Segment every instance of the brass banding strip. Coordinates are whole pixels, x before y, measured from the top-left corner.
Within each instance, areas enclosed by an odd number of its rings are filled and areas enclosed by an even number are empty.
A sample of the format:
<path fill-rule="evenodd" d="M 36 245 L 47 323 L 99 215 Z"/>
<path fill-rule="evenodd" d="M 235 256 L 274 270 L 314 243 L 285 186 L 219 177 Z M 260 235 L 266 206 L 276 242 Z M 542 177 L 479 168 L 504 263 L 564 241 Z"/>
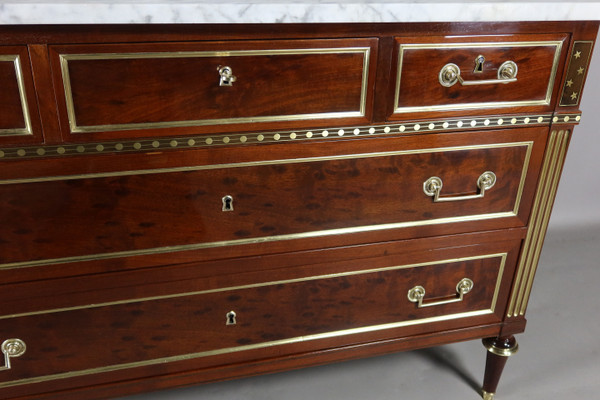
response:
<path fill-rule="evenodd" d="M 485 259 L 500 258 L 500 263 L 493 295 L 489 308 L 465 312 L 418 319 L 410 319 L 403 321 L 382 324 L 321 333 L 253 344 L 218 349 L 148 360 L 132 362 L 68 372 L 22 379 L 0 383 L 0 388 L 16 386 L 102 373 L 175 362 L 225 354 L 259 349 L 264 348 L 359 334 L 398 328 L 493 314 L 495 309 L 507 257 L 507 253 L 498 253 L 485 255 L 451 259 L 398 266 L 348 272 L 270 282 L 226 288 L 171 295 L 160 296 L 78 307 L 4 317 L 2 319 L 48 313 L 69 311 L 78 309 L 102 307 L 136 302 L 157 300 L 219 292 L 306 281 L 364 274 L 442 264 Z"/>
<path fill-rule="evenodd" d="M 534 278 L 550 216 L 551 209 L 556 195 L 561 170 L 564 163 L 570 134 L 569 130 L 555 130 L 551 132 L 537 192 L 533 205 L 528 232 L 524 243 L 521 257 L 517 270 L 514 287 L 512 291 L 507 314 L 508 318 L 521 316 L 525 314 Z"/>
<path fill-rule="evenodd" d="M 227 146 L 256 145 L 275 143 L 322 140 L 351 140 L 362 137 L 393 136 L 402 136 L 418 133 L 432 133 L 459 130 L 476 130 L 523 126 L 547 126 L 558 121 L 558 116 L 550 114 L 523 114 L 521 115 L 500 115 L 480 117 L 451 118 L 443 120 L 419 121 L 408 121 L 401 123 L 369 126 L 335 127 L 314 130 L 308 129 L 286 131 L 201 135 L 178 137 L 165 137 L 145 139 L 76 143 L 68 143 L 57 145 L 45 145 L 26 147 L 12 147 L 0 149 L 0 160 L 16 159 L 21 160 L 26 159 L 106 154 L 139 153 L 169 150 L 179 150 Z M 560 115 L 562 121 L 576 123 L 580 120 L 580 115 L 576 114 Z"/>
<path fill-rule="evenodd" d="M 368 84 L 370 56 L 371 47 L 342 47 L 340 48 L 285 49 L 259 50 L 198 51 L 166 52 L 113 53 L 75 54 L 63 54 L 59 56 L 70 129 L 71 133 L 80 133 L 99 132 L 115 130 L 128 130 L 170 128 L 241 123 L 287 121 L 357 117 L 363 117 L 366 112 L 366 104 Z M 71 83 L 68 62 L 72 60 L 97 60 L 130 59 L 190 58 L 231 57 L 280 55 L 325 54 L 354 54 L 363 54 L 363 68 L 359 106 L 359 110 L 306 114 L 244 117 L 161 122 L 132 123 L 83 126 L 77 124 Z"/>
<path fill-rule="evenodd" d="M 502 107 L 517 107 L 528 106 L 549 105 L 551 98 L 559 63 L 562 46 L 562 41 L 528 41 L 524 42 L 496 42 L 492 43 L 486 42 L 479 43 L 475 42 L 471 43 L 435 43 L 399 44 L 398 70 L 396 80 L 396 86 L 394 104 L 394 113 L 423 112 L 454 110 L 461 110 Z M 450 104 L 425 106 L 405 107 L 400 106 L 398 102 L 399 98 L 404 50 L 419 50 L 441 48 L 447 49 L 452 48 L 490 48 L 513 47 L 531 47 L 533 46 L 554 46 L 555 50 L 550 77 L 547 87 L 545 98 L 541 100 L 509 101 L 484 102 L 474 103 Z M 432 72 L 437 74 L 437 70 Z"/>
<path fill-rule="evenodd" d="M 159 247 L 138 250 L 134 250 L 77 256 L 25 261 L 0 264 L 0 269 L 9 269 L 77 262 L 166 253 L 189 251 L 219 247 L 262 243 L 280 241 L 321 237 L 421 226 L 512 217 L 517 215 L 520 205 L 528 170 L 533 144 L 532 140 L 525 142 L 499 143 L 493 144 L 422 149 L 319 157 L 275 160 L 252 162 L 158 169 L 152 170 L 124 171 L 65 176 L 16 179 L 0 181 L 0 185 L 15 184 L 121 176 L 205 170 L 215 169 L 301 163 L 404 155 L 485 149 L 517 147 L 526 147 L 527 151 L 523 163 L 521 177 L 515 198 L 515 204 L 512 211 L 415 221 L 409 221 L 375 225 L 340 228 L 252 238 Z"/>
<path fill-rule="evenodd" d="M 15 129 L 0 129 L 0 136 L 9 136 L 32 135 L 32 131 L 30 114 L 27 99 L 23 74 L 20 57 L 19 55 L 0 55 L 0 62 L 12 62 L 14 65 L 17 83 L 23 116 L 24 122 L 24 127 Z"/>

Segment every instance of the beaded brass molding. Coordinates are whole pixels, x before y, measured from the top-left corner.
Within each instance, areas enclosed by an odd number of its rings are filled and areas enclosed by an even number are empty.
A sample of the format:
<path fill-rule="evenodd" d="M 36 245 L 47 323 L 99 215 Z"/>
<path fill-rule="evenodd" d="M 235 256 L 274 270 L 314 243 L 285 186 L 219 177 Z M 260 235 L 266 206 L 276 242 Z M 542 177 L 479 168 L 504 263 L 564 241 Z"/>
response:
<path fill-rule="evenodd" d="M 410 134 L 431 133 L 458 130 L 475 130 L 521 126 L 538 126 L 551 125 L 553 114 L 525 114 L 523 115 L 498 115 L 494 116 L 454 118 L 441 120 L 417 121 L 409 121 L 402 123 L 353 127 L 338 127 L 323 129 L 311 129 L 283 131 L 205 135 L 102 142 L 7 148 L 0 149 L 0 160 L 11 159 L 24 159 L 46 157 L 142 152 L 225 146 L 276 143 L 297 141 L 334 139 L 338 140 L 369 136 L 393 136 Z"/>
<path fill-rule="evenodd" d="M 526 310 L 532 286 L 547 228 L 553 203 L 555 198 L 562 168 L 565 160 L 570 134 L 569 130 L 552 130 L 542 168 L 539 186 L 535 198 L 530 218 L 530 226 L 523 247 L 522 253 L 510 299 L 507 314 L 508 318 L 523 316 Z"/>
<path fill-rule="evenodd" d="M 553 125 L 561 124 L 565 124 L 574 125 L 579 124 L 579 123 L 581 119 L 581 114 L 580 112 L 578 113 L 557 113 L 553 116 L 552 121 Z"/>
<path fill-rule="evenodd" d="M 581 92 L 586 78 L 590 60 L 594 43 L 593 41 L 575 41 L 573 45 L 572 52 L 561 96 L 560 106 L 578 106 L 580 102 Z"/>

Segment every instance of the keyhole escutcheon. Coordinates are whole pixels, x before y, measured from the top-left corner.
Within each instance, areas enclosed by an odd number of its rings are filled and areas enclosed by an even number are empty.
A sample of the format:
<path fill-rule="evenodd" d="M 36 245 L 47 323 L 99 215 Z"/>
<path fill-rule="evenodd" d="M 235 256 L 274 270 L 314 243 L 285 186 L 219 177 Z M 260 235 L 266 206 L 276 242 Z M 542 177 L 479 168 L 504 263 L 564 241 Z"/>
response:
<path fill-rule="evenodd" d="M 475 67 L 473 72 L 476 73 L 482 73 L 483 71 L 485 61 L 485 57 L 483 55 L 479 55 L 475 60 Z"/>
<path fill-rule="evenodd" d="M 222 198 L 222 210 L 223 212 L 232 211 L 234 210 L 233 205 L 233 198 L 231 195 L 227 195 Z"/>
<path fill-rule="evenodd" d="M 226 314 L 226 325 L 234 325 L 237 323 L 236 318 L 236 313 L 233 311 L 231 311 Z"/>

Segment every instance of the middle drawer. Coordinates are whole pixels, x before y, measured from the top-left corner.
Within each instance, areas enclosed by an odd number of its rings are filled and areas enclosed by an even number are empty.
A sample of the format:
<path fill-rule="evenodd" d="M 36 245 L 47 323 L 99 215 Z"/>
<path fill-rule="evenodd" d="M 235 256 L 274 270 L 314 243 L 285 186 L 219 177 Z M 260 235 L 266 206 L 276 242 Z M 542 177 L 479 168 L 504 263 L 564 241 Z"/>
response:
<path fill-rule="evenodd" d="M 371 237 L 370 241 L 393 239 L 395 233 L 411 228 L 413 237 L 427 235 L 417 229 L 435 227 L 438 234 L 522 226 L 526 223 L 545 140 L 543 128 L 528 128 L 519 132 L 503 131 L 379 139 L 332 143 L 325 155 L 319 147 L 321 143 L 312 144 L 322 154 L 317 156 L 306 145 L 304 157 L 266 159 L 254 161 L 120 172 L 115 176 L 101 173 L 73 176 L 33 178 L 15 183 L 6 180 L 0 186 L 0 195 L 7 205 L 0 210 L 0 218 L 8 226 L 20 226 L 19 230 L 6 232 L 0 245 L 3 268 L 15 268 L 40 264 L 115 258 L 119 257 L 318 238 L 335 237 L 339 244 L 351 243 L 346 239 L 354 234 L 383 232 L 384 238 Z M 294 145 L 272 145 L 272 156 L 289 154 Z"/>

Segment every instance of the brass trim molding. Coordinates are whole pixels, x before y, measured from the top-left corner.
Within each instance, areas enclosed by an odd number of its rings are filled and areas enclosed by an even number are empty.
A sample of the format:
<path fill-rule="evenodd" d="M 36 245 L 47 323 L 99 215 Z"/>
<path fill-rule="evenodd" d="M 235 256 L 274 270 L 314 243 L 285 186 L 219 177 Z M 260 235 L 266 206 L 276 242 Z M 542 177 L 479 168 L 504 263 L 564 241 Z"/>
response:
<path fill-rule="evenodd" d="M 495 42 L 489 43 L 485 42 L 477 43 L 435 43 L 401 44 L 399 46 L 398 65 L 394 103 L 394 114 L 398 114 L 412 112 L 424 112 L 437 111 L 460 110 L 503 107 L 549 105 L 551 98 L 559 63 L 562 46 L 562 41 L 528 41 L 524 42 Z M 507 47 L 530 47 L 533 46 L 555 46 L 555 52 L 551 72 L 544 100 L 508 101 L 486 102 L 454 104 L 422 106 L 414 106 L 403 107 L 398 104 L 401 82 L 404 52 L 406 50 L 419 50 L 437 48 L 449 49 L 456 48 L 484 48 Z M 436 76 L 438 71 L 433 71 Z"/>
<path fill-rule="evenodd" d="M 570 58 L 564 85 L 563 86 L 559 106 L 563 107 L 566 106 L 575 107 L 579 105 L 584 82 L 587 74 L 594 44 L 594 41 L 575 41 L 573 44 L 572 53 Z"/>
<path fill-rule="evenodd" d="M 324 129 L 311 129 L 282 131 L 204 135 L 131 140 L 110 141 L 40 146 L 0 148 L 0 160 L 56 157 L 145 152 L 202 148 L 208 148 L 217 146 L 254 145 L 301 141 L 332 140 L 347 140 L 368 136 L 399 136 L 413 134 L 433 133 L 456 130 L 471 130 L 494 129 L 509 127 L 548 126 L 552 123 L 553 114 L 523 114 L 519 115 L 501 115 L 478 117 L 450 118 L 439 120 L 417 121 L 408 121 L 401 123 L 381 125 L 346 127 L 335 127 Z"/>
<path fill-rule="evenodd" d="M 15 136 L 32 135 L 33 133 L 31 125 L 31 121 L 25 88 L 23 73 L 20 57 L 19 55 L 0 55 L 0 62 L 11 62 L 14 64 L 15 72 L 21 105 L 25 127 L 14 129 L 0 129 L 0 136 Z"/>
<path fill-rule="evenodd" d="M 576 125 L 580 123 L 581 119 L 581 112 L 576 112 L 578 113 L 555 113 L 552 119 L 552 124 L 554 125 L 563 124 Z"/>
<path fill-rule="evenodd" d="M 110 131 L 186 127 L 257 122 L 271 122 L 356 117 L 363 117 L 366 112 L 366 105 L 371 47 L 342 47 L 338 48 L 288 49 L 256 50 L 199 51 L 167 52 L 113 53 L 76 54 L 59 54 L 68 119 L 71 133 L 84 133 Z M 77 124 L 68 63 L 72 60 L 103 60 L 128 59 L 192 58 L 227 57 L 316 54 L 351 54 L 354 53 L 363 54 L 363 70 L 359 103 L 359 109 L 355 111 L 350 111 L 304 114 L 242 117 L 160 122 L 132 123 L 83 126 Z"/>
<path fill-rule="evenodd" d="M 529 228 L 524 243 L 507 311 L 507 317 L 517 317 L 525 314 L 533 281 L 550 217 L 551 209 L 556 195 L 561 171 L 565 160 L 570 134 L 569 130 L 553 130 L 550 135 L 540 177 L 538 189 L 536 193 L 530 217 Z"/>
<path fill-rule="evenodd" d="M 16 386 L 115 371 L 194 359 L 205 357 L 291 344 L 365 333 L 465 318 L 493 314 L 495 309 L 506 261 L 507 253 L 497 253 L 485 255 L 436 261 L 430 262 L 341 273 L 280 281 L 268 282 L 250 285 L 171 295 L 159 296 L 150 298 L 129 300 L 118 302 L 91 305 L 80 308 L 102 307 L 133 302 L 149 301 L 225 291 L 280 284 L 322 279 L 392 270 L 421 267 L 431 265 L 492 258 L 500 258 L 500 264 L 498 270 L 498 275 L 490 307 L 478 310 L 418 319 L 410 319 L 403 321 L 321 333 L 253 344 L 204 351 L 141 361 L 132 362 L 36 377 L 21 379 L 0 383 L 0 388 Z M 63 312 L 79 308 L 75 308 L 52 310 L 47 312 Z M 18 315 L 18 316 L 35 315 L 45 313 L 43 312 Z"/>
<path fill-rule="evenodd" d="M 159 247 L 137 250 L 133 250 L 77 256 L 25 261 L 0 264 L 0 270 L 87 261 L 156 254 L 197 250 L 210 248 L 271 242 L 377 231 L 410 227 L 483 220 L 517 216 L 526 179 L 533 145 L 531 141 L 522 142 L 500 143 L 480 145 L 434 148 L 333 156 L 277 160 L 254 162 L 159 169 L 154 170 L 124 171 L 105 173 L 6 180 L 0 182 L 0 184 L 7 184 L 41 182 L 134 175 L 205 170 L 225 168 L 236 168 L 263 165 L 289 164 L 350 159 L 382 157 L 388 156 L 446 152 L 457 151 L 514 147 L 526 147 L 527 151 L 522 166 L 522 171 L 513 209 L 509 211 L 493 213 L 441 218 L 426 220 L 397 222 L 393 223 L 294 233 L 281 235 L 257 237 L 252 238 Z"/>

